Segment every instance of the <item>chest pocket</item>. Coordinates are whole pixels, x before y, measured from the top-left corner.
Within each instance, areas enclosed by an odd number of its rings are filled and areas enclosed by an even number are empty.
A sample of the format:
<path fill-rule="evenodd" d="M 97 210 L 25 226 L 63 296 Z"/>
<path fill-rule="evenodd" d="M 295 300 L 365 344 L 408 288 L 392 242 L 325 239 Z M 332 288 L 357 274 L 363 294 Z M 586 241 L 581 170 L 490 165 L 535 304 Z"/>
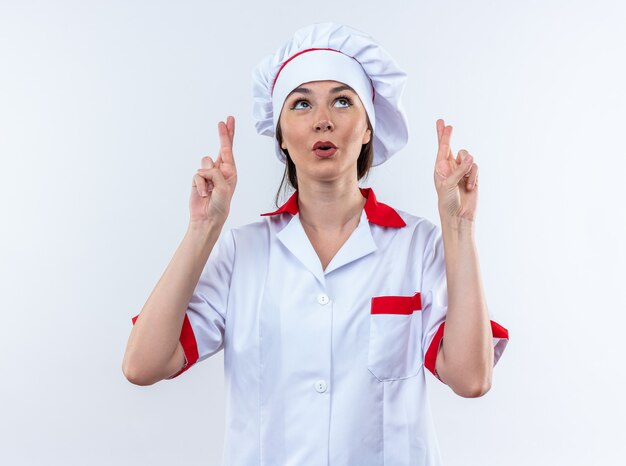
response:
<path fill-rule="evenodd" d="M 369 343 L 368 358 L 368 369 L 380 381 L 408 378 L 417 375 L 422 367 L 423 363 L 421 344 L 422 322 L 420 293 L 418 292 L 413 295 L 407 296 L 379 296 L 371 298 Z"/>

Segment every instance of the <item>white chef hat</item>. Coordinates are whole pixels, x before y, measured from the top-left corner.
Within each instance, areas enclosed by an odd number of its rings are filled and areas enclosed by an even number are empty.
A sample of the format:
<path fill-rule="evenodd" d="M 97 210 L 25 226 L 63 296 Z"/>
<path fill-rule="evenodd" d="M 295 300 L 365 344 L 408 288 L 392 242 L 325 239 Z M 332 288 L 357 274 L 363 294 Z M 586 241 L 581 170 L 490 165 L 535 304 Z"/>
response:
<path fill-rule="evenodd" d="M 386 51 L 368 35 L 344 25 L 329 22 L 310 25 L 298 30 L 293 37 L 273 54 L 263 59 L 253 71 L 253 116 L 258 134 L 274 137 L 281 109 L 288 94 L 302 83 L 323 80 L 334 80 L 351 86 L 359 96 L 365 108 L 374 132 L 373 148 L 374 152 L 373 166 L 381 164 L 406 145 L 408 138 L 408 122 L 400 100 L 406 81 L 406 74 Z M 285 163 L 285 155 L 275 139 L 275 152 L 280 161 Z"/>

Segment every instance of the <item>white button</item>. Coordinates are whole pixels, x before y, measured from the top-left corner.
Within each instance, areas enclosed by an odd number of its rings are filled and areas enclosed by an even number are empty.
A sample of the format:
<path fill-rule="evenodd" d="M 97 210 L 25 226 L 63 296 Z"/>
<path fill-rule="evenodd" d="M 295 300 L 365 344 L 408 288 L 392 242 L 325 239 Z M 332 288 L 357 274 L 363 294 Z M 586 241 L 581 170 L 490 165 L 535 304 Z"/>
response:
<path fill-rule="evenodd" d="M 319 296 L 318 294 L 317 300 L 320 305 L 324 305 L 328 303 L 330 299 L 329 298 L 326 294 L 320 294 Z"/>
<path fill-rule="evenodd" d="M 314 385 L 317 392 L 321 393 L 325 392 L 327 388 L 327 384 L 326 381 L 322 380 L 317 380 Z"/>

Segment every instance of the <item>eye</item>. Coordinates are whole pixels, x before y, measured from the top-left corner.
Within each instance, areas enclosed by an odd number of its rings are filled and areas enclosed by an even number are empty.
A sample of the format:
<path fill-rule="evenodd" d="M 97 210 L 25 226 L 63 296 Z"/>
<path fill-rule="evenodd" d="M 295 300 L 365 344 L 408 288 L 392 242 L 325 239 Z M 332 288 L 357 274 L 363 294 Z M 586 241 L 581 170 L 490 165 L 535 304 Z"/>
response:
<path fill-rule="evenodd" d="M 341 108 L 347 108 L 351 106 L 352 106 L 352 102 L 350 98 L 346 96 L 341 96 L 336 99 L 336 102 L 340 102 L 338 101 L 344 102 L 342 103 L 346 105 Z"/>
<path fill-rule="evenodd" d="M 306 107 L 298 107 L 299 104 L 302 103 L 306 104 L 308 107 L 309 103 L 306 99 L 299 99 L 294 102 L 292 109 L 304 108 L 308 108 Z"/>

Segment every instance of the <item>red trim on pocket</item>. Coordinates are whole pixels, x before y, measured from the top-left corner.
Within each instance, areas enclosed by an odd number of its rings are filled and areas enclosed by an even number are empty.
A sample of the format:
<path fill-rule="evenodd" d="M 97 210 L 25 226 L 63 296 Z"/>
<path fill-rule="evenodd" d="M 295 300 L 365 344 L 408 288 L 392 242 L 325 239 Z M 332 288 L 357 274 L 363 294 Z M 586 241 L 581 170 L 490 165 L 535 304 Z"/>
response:
<path fill-rule="evenodd" d="M 422 309 L 421 296 L 419 291 L 412 296 L 384 296 L 372 297 L 371 302 L 371 314 L 396 314 L 409 315 L 413 313 L 413 311 Z"/>
<path fill-rule="evenodd" d="M 170 379 L 176 377 L 187 370 L 194 364 L 196 363 L 199 358 L 199 353 L 194 333 L 187 314 L 185 314 L 180 336 L 179 339 L 183 348 L 187 362 L 187 363 L 179 372 L 168 378 Z M 135 324 L 139 314 L 132 318 L 133 325 Z"/>
<path fill-rule="evenodd" d="M 443 337 L 445 324 L 445 321 L 440 324 L 426 352 L 424 360 L 424 365 L 437 379 L 441 380 L 435 370 L 437 356 L 439 349 L 440 343 Z M 499 338 L 508 339 L 509 337 L 508 330 L 493 320 L 490 320 L 493 338 Z"/>

